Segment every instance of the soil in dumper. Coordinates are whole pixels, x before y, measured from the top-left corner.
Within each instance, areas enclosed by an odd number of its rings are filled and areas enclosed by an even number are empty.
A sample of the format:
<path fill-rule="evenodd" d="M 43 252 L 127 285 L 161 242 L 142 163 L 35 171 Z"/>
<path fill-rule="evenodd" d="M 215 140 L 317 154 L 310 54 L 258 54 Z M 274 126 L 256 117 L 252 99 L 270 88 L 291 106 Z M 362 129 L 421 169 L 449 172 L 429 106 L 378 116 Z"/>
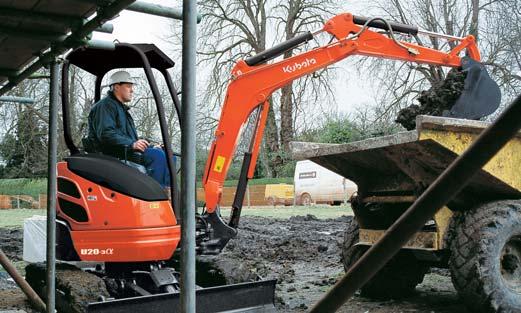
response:
<path fill-rule="evenodd" d="M 445 80 L 438 84 L 434 85 L 429 89 L 422 92 L 418 99 L 420 105 L 414 104 L 399 111 L 398 115 L 395 121 L 408 130 L 416 129 L 416 116 L 421 115 L 442 116 L 445 111 L 449 111 L 459 98 L 464 88 L 464 82 L 467 75 L 463 72 L 454 68 L 449 71 Z"/>
<path fill-rule="evenodd" d="M 258 278 L 278 280 L 276 291 L 276 305 L 279 312 L 305 312 L 325 294 L 344 273 L 340 258 L 340 246 L 347 221 L 353 217 L 347 216 L 335 219 L 320 220 L 312 216 L 301 216 L 288 219 L 279 219 L 255 217 L 242 217 L 237 238 L 232 240 L 219 256 L 205 257 L 203 261 L 214 263 L 224 273 L 229 283 L 243 282 Z M 338 312 L 369 312 L 373 313 L 388 312 L 467 312 L 459 301 L 446 271 L 437 271 L 427 275 L 425 281 L 418 287 L 416 296 L 400 301 L 375 301 L 357 296 L 348 301 Z M 19 309 L 31 312 L 20 290 L 11 284 L 0 290 L 0 311 L 8 309 Z M 4 286 L 8 275 L 0 275 L 0 286 Z M 21 231 L 19 251 L 21 259 Z"/>

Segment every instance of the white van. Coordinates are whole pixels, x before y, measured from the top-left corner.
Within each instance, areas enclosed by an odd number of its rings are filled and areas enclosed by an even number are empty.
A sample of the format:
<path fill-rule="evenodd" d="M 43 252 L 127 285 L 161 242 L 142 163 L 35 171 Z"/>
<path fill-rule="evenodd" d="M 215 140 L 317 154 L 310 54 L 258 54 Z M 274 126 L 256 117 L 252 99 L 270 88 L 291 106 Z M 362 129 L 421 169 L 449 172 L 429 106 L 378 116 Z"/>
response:
<path fill-rule="evenodd" d="M 353 182 L 309 160 L 305 160 L 296 162 L 294 178 L 294 183 L 296 203 L 302 205 L 309 205 L 313 203 L 320 203 L 339 204 L 350 199 L 351 195 L 357 190 L 357 185 Z"/>

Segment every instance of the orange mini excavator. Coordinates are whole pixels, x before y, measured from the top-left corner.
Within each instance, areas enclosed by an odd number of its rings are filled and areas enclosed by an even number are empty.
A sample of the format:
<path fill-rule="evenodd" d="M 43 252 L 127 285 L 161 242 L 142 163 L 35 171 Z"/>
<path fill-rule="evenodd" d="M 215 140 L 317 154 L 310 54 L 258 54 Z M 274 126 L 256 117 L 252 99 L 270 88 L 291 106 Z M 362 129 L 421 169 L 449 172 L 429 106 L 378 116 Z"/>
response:
<path fill-rule="evenodd" d="M 139 297 L 139 301 L 127 302 L 110 301 L 89 305 L 89 310 L 100 312 L 122 312 L 130 309 L 145 312 L 166 312 L 175 309 L 174 296 L 178 292 L 177 271 L 164 264 L 171 259 L 179 245 L 180 227 L 176 219 L 179 208 L 176 175 L 171 175 L 172 193 L 172 205 L 159 185 L 151 178 L 113 158 L 99 153 L 80 151 L 73 142 L 70 130 L 68 94 L 68 69 L 72 64 L 96 76 L 95 99 L 99 100 L 102 78 L 108 71 L 118 68 L 143 68 L 151 88 L 156 103 L 163 141 L 168 156 L 170 173 L 177 173 L 171 161 L 172 153 L 162 101 L 152 71 L 152 67 L 163 75 L 179 115 L 182 111 L 173 85 L 167 71 L 174 63 L 153 45 L 133 45 L 121 43 L 112 51 L 85 48 L 72 51 L 64 62 L 62 91 L 64 134 L 66 143 L 71 155 L 58 164 L 57 257 L 66 261 L 94 261 L 103 263 L 103 267 L 92 271 L 104 279 L 112 296 L 116 298 Z M 305 33 L 247 59 L 239 61 L 233 69 L 221 115 L 206 165 L 203 181 L 206 198 L 206 209 L 197 217 L 196 245 L 198 254 L 218 254 L 236 234 L 248 179 L 252 177 L 270 104 L 267 100 L 273 92 L 294 80 L 352 55 L 362 55 L 442 66 L 459 67 L 467 72 L 464 92 L 448 114 L 455 117 L 478 118 L 494 112 L 500 103 L 499 89 L 484 70 L 474 38 L 470 36 L 461 38 L 430 33 L 426 35 L 444 37 L 456 43 L 451 51 L 443 52 L 395 39 L 397 33 L 415 35 L 423 32 L 412 26 L 388 22 L 380 18 L 370 19 L 347 14 L 339 14 L 326 22 L 321 31 L 330 34 L 333 38 L 329 44 L 280 61 L 266 63 L 287 50 L 310 40 L 318 33 Z M 221 312 L 248 308 L 248 312 L 269 312 L 273 310 L 274 282 L 257 282 L 249 284 L 220 287 L 217 303 L 202 305 L 206 292 L 215 298 L 215 294 L 203 289 L 197 293 L 198 311 L 203 312 Z M 225 179 L 243 126 L 251 114 L 256 115 L 256 129 L 251 139 L 250 149 L 245 155 L 230 218 L 227 222 L 219 214 L 219 204 Z M 168 298 L 150 293 L 169 293 Z M 466 51 L 467 57 L 459 57 L 462 51 Z"/>
<path fill-rule="evenodd" d="M 88 48 L 79 48 L 68 54 L 63 63 L 62 76 L 62 103 L 64 138 L 71 155 L 57 164 L 57 260 L 71 262 L 85 269 L 88 275 L 95 275 L 103 279 L 112 300 L 88 304 L 87 312 L 127 312 L 134 309 L 143 312 L 169 312 L 179 307 L 179 274 L 174 267 L 174 256 L 180 240 L 179 207 L 179 193 L 177 181 L 177 172 L 173 163 L 171 145 L 163 105 L 152 70 L 157 70 L 164 78 L 179 118 L 181 113 L 179 99 L 168 72 L 174 63 L 154 45 L 118 43 L 113 51 Z M 123 160 L 102 154 L 83 142 L 85 150 L 80 150 L 73 141 L 70 128 L 69 81 L 69 69 L 72 64 L 95 76 L 95 100 L 100 100 L 102 79 L 111 70 L 121 68 L 143 68 L 156 104 L 163 143 L 168 159 L 172 190 L 171 201 L 161 186 L 153 179 L 137 169 L 124 164 L 127 154 Z M 252 312 L 273 312 L 275 280 L 270 280 L 197 289 L 197 312 L 224 312 L 238 310 Z M 214 254 L 218 252 L 211 243 L 221 225 L 212 224 L 215 220 L 199 217 L 198 254 Z M 67 302 L 71 297 L 56 302 Z M 68 294 L 64 291 L 56 295 Z"/>

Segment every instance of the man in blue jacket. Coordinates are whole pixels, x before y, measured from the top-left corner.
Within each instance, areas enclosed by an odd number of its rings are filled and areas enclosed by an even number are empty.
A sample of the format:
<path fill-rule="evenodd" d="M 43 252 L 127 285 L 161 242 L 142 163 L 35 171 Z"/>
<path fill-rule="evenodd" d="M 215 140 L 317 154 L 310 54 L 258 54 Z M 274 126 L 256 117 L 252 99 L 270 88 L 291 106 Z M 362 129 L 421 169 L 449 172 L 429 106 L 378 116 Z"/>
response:
<path fill-rule="evenodd" d="M 161 184 L 162 187 L 169 187 L 170 183 L 170 178 L 166 162 L 165 152 L 159 148 L 149 147 L 149 142 L 143 139 L 139 139 L 137 133 L 133 119 L 129 112 L 130 107 L 125 104 L 132 100 L 133 92 L 133 80 L 129 73 L 125 71 L 119 71 L 112 74 L 109 79 L 109 83 L 110 89 L 105 97 L 96 103 L 92 108 L 88 118 L 89 130 L 87 141 L 89 147 L 85 147 L 87 151 L 100 152 L 127 161 L 144 165 L 148 174 Z"/>

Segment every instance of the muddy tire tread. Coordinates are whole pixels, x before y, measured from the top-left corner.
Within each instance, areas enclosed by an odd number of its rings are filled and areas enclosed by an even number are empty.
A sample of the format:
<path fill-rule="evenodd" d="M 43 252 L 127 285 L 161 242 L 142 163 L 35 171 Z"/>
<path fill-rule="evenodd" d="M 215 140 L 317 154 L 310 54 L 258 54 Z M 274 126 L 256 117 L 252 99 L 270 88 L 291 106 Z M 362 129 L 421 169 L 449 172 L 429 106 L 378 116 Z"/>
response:
<path fill-rule="evenodd" d="M 521 201 L 498 201 L 483 205 L 476 209 L 463 212 L 456 217 L 456 224 L 450 243 L 451 254 L 449 264 L 453 284 L 465 304 L 474 312 L 521 312 L 521 296 L 514 297 L 506 296 L 505 291 L 506 286 L 502 282 L 499 266 L 499 262 L 494 262 L 495 256 L 499 256 L 502 248 L 501 241 L 506 235 L 501 230 L 512 228 L 513 221 L 521 221 Z"/>

